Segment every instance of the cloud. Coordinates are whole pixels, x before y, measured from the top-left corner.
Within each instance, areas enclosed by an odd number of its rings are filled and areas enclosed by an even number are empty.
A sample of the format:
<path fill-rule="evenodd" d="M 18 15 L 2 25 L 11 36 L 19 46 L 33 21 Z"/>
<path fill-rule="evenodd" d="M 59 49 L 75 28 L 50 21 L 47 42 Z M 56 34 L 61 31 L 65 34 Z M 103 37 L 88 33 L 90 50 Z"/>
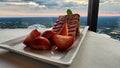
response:
<path fill-rule="evenodd" d="M 45 5 L 41 7 L 46 7 L 46 8 L 63 8 L 63 7 L 78 7 L 80 4 L 81 6 L 85 6 L 88 5 L 88 2 L 87 2 L 88 0 L 60 0 L 58 1 L 58 0 L 1 0 L 1 2 L 16 2 L 18 4 L 12 3 L 13 5 L 34 5 L 34 6 L 38 6 L 38 5 Z M 21 2 L 19 3 L 19 2 Z M 18 2 L 18 3 L 17 2 Z M 39 6 L 40 7 L 40 6 Z"/>
<path fill-rule="evenodd" d="M 23 0 L 21 0 L 0 0 L 0 2 L 19 2 Z"/>
<path fill-rule="evenodd" d="M 120 2 L 120 0 L 100 0 L 100 4 L 119 4 Z"/>
<path fill-rule="evenodd" d="M 45 8 L 45 5 L 40 5 L 34 2 L 5 2 L 4 4 L 8 5 L 19 6 L 25 6 L 25 5 L 37 7 L 41 8 Z"/>
<path fill-rule="evenodd" d="M 27 13 L 43 13 L 44 11 L 42 10 L 46 9 L 45 5 L 40 5 L 33 2 L 0 2 L 0 8 L 1 6 L 0 11 L 6 11 L 13 12 L 24 13 L 22 12 Z M 5 13 L 8 14 L 10 13 Z"/>
<path fill-rule="evenodd" d="M 101 13 L 105 13 L 116 14 L 114 13 L 120 14 L 120 9 L 119 5 L 120 7 L 119 0 L 103 0 L 105 1 L 101 4 L 100 4 L 99 8 L 99 12 Z"/>
<path fill-rule="evenodd" d="M 76 3 L 80 5 L 83 5 L 88 4 L 88 0 L 65 0 L 65 2 L 72 2 Z"/>
<path fill-rule="evenodd" d="M 37 13 L 35 14 L 41 13 L 46 14 L 44 13 L 48 14 L 52 14 L 50 15 L 57 13 L 55 14 L 61 13 L 65 13 L 68 8 L 71 9 L 72 9 L 73 12 L 82 14 L 87 13 L 88 5 L 88 0 L 0 0 L 0 11 L 10 11 L 14 13 L 14 12 L 21 13 L 32 13 L 30 14 L 34 13 L 33 14 Z M 119 0 L 100 0 L 100 6 L 99 6 L 101 14 L 102 13 L 120 13 Z"/>
<path fill-rule="evenodd" d="M 110 0 L 100 0 L 101 5 L 103 3 L 109 2 L 108 1 Z"/>
<path fill-rule="evenodd" d="M 66 2 L 63 2 L 61 7 L 74 7 L 78 6 L 78 4 L 74 2 L 68 2 L 70 3 Z"/>

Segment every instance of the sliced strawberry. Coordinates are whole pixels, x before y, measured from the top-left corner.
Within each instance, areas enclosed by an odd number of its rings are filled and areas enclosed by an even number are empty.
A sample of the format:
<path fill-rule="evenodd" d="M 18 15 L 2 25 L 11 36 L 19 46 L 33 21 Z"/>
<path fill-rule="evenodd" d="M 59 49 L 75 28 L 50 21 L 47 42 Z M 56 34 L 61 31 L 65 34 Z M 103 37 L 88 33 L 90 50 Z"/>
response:
<path fill-rule="evenodd" d="M 36 49 L 49 50 L 51 49 L 51 45 L 49 40 L 47 38 L 43 37 L 39 37 L 35 38 L 31 43 L 30 46 L 32 49 Z"/>
<path fill-rule="evenodd" d="M 43 32 L 41 36 L 45 37 L 50 41 L 53 46 L 54 44 L 53 39 L 52 38 L 54 34 L 58 34 L 57 33 L 51 30 L 45 30 L 47 31 Z"/>
<path fill-rule="evenodd" d="M 47 31 L 43 32 L 41 36 L 48 38 L 46 39 L 51 39 L 54 34 L 55 34 L 57 33 L 51 30 L 45 30 Z"/>
<path fill-rule="evenodd" d="M 29 46 L 33 39 L 34 40 L 37 36 L 38 38 L 41 34 L 37 29 L 33 29 L 35 30 L 32 30 L 30 34 L 27 36 L 23 42 L 23 44 L 27 45 L 28 46 Z"/>
<path fill-rule="evenodd" d="M 55 34 L 53 37 L 53 40 L 56 46 L 61 50 L 65 50 L 72 46 L 72 45 L 74 42 L 75 38 L 72 36 L 67 36 L 59 35 Z"/>
<path fill-rule="evenodd" d="M 59 34 L 61 35 L 68 36 L 68 27 L 67 23 L 64 23 L 63 27 Z"/>

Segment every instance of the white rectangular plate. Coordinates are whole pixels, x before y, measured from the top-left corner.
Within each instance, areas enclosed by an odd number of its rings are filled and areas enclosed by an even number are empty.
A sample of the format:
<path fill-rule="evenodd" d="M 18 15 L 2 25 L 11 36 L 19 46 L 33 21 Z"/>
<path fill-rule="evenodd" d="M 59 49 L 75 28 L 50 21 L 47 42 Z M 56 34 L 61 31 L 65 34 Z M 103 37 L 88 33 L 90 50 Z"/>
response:
<path fill-rule="evenodd" d="M 41 50 L 31 50 L 30 48 L 26 48 L 24 44 L 22 42 L 25 38 L 27 36 L 23 36 L 18 38 L 12 39 L 8 41 L 4 42 L 0 44 L 0 48 L 3 48 L 11 51 L 14 52 L 27 56 L 41 61 L 52 64 L 59 66 L 69 66 L 71 64 L 77 53 L 83 40 L 84 39 L 86 34 L 88 30 L 88 26 L 85 26 L 80 28 L 81 35 L 78 37 L 77 38 L 71 48 L 66 51 L 62 51 L 64 52 L 56 50 L 55 50 L 53 46 L 53 49 L 49 51 Z"/>

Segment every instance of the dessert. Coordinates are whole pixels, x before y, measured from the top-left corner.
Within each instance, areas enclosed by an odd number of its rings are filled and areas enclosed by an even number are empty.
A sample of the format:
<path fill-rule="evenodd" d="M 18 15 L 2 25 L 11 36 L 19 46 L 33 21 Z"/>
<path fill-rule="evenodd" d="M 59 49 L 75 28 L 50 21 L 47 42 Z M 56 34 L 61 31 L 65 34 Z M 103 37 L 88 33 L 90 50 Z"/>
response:
<path fill-rule="evenodd" d="M 68 35 L 70 36 L 74 36 L 75 37 L 80 35 L 80 28 L 79 30 L 80 26 L 80 23 L 79 16 L 80 18 L 79 14 L 73 14 L 69 15 L 59 16 L 59 17 L 54 25 L 52 30 L 58 33 L 59 35 L 61 31 L 64 24 L 65 23 L 67 23 L 68 27 Z"/>
<path fill-rule="evenodd" d="M 56 32 L 55 32 L 51 30 L 47 30 L 43 32 L 41 36 L 48 38 L 46 39 L 51 39 Z"/>
<path fill-rule="evenodd" d="M 59 17 L 55 24 L 54 25 L 52 29 L 53 30 L 47 30 L 42 33 L 40 32 L 36 29 L 35 29 L 27 36 L 23 42 L 23 44 L 27 45 L 25 46 L 32 48 L 30 49 L 45 50 L 50 50 L 52 49 L 52 45 L 54 45 L 60 50 L 64 50 L 62 51 L 69 49 L 73 44 L 75 40 L 75 36 L 76 37 L 80 35 L 79 25 L 80 26 L 79 20 L 80 22 L 79 17 L 80 17 L 79 14 L 72 14 L 72 12 L 69 8 L 69 10 L 67 10 L 68 15 L 60 16 Z"/>
<path fill-rule="evenodd" d="M 31 42 L 30 47 L 30 48 L 35 49 L 39 50 L 38 49 L 46 50 L 50 50 L 51 48 L 51 44 L 49 40 L 47 38 L 43 37 L 41 37 L 41 36 L 36 38 Z"/>
<path fill-rule="evenodd" d="M 41 36 L 47 38 L 51 43 L 51 45 L 54 45 L 53 39 L 52 38 L 54 34 L 55 34 L 57 33 L 51 30 L 47 30 L 43 32 Z"/>
<path fill-rule="evenodd" d="M 49 50 L 51 49 L 51 45 L 50 41 L 46 38 L 45 37 L 41 37 L 41 31 L 40 33 L 37 29 L 33 29 L 35 30 L 32 30 L 30 34 L 23 40 L 23 44 L 27 45 L 26 46 L 31 48 L 32 49 L 36 49 Z"/>
<path fill-rule="evenodd" d="M 27 36 L 23 42 L 23 44 L 27 45 L 25 46 L 32 48 L 30 49 L 43 50 L 51 50 L 53 45 L 53 44 L 57 47 L 58 47 L 59 50 L 66 50 L 71 47 L 74 42 L 75 38 L 76 37 L 70 36 L 67 35 L 68 31 L 66 30 L 68 30 L 66 25 L 66 23 L 64 28 L 63 29 L 65 30 L 64 33 L 62 29 L 61 34 L 63 35 L 60 35 L 56 33 L 51 30 L 46 30 L 46 31 L 42 33 L 40 32 L 36 29 L 35 29 Z"/>
<path fill-rule="evenodd" d="M 58 48 L 58 49 L 62 50 L 66 50 L 71 47 L 74 42 L 75 38 L 72 36 L 65 36 L 56 34 L 53 36 L 53 40 L 55 44 Z"/>
<path fill-rule="evenodd" d="M 23 44 L 27 45 L 28 47 L 30 44 L 35 38 L 40 36 L 41 35 L 41 31 L 40 33 L 37 29 L 33 29 L 35 30 L 31 30 L 33 31 L 24 39 Z"/>

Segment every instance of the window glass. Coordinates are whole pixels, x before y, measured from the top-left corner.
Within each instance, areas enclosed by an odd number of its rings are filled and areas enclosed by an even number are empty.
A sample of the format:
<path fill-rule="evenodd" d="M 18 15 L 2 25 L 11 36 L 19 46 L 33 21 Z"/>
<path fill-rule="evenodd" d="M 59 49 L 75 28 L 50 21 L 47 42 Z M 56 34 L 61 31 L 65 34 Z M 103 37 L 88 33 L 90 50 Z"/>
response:
<path fill-rule="evenodd" d="M 98 26 L 98 32 L 103 34 L 104 35 L 108 37 L 112 37 L 112 38 L 120 40 L 120 6 L 119 8 L 120 4 L 119 5 L 120 1 L 120 0 L 100 0 L 99 11 Z"/>
<path fill-rule="evenodd" d="M 81 23 L 82 25 L 86 25 L 87 17 L 86 18 L 87 14 L 88 4 L 88 0 L 0 0 L 0 28 L 25 28 L 42 27 L 52 27 L 53 23 L 57 21 L 55 20 L 61 15 L 65 15 L 67 9 L 71 9 L 73 12 L 74 13 L 79 13 L 81 17 Z"/>

